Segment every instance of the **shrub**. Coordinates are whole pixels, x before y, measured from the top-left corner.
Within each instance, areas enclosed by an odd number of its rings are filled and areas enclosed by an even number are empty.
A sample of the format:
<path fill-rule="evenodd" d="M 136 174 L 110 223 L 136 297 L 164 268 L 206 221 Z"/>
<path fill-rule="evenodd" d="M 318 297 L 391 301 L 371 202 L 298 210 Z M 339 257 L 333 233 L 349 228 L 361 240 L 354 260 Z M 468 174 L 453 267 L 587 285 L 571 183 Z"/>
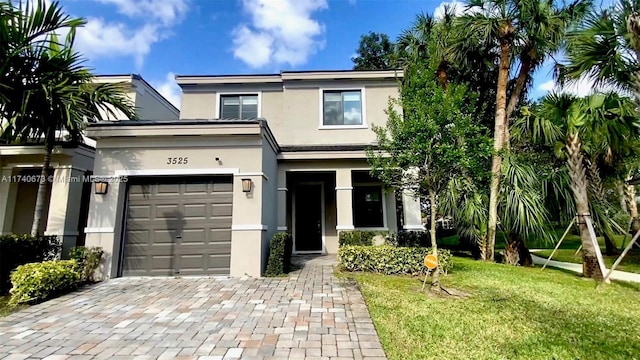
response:
<path fill-rule="evenodd" d="M 271 238 L 267 268 L 265 274 L 267 276 L 279 276 L 288 273 L 291 269 L 292 239 L 290 234 L 286 233 L 277 233 Z"/>
<path fill-rule="evenodd" d="M 94 282 L 94 278 L 93 276 L 99 265 L 103 254 L 103 250 L 98 247 L 75 247 L 70 250 L 69 258 L 76 260 L 80 269 L 81 281 L 84 282 Z"/>
<path fill-rule="evenodd" d="M 6 294 L 11 287 L 10 274 L 14 269 L 20 265 L 54 259 L 58 254 L 61 248 L 60 244 L 55 236 L 33 236 L 26 234 L 10 234 L 8 235 L 0 235 L 0 294 Z"/>
<path fill-rule="evenodd" d="M 369 246 L 373 245 L 373 238 L 380 233 L 379 232 L 373 231 L 354 230 L 352 231 L 341 231 L 339 234 L 339 246 Z"/>
<path fill-rule="evenodd" d="M 341 269 L 348 271 L 359 271 L 380 273 L 388 275 L 397 275 L 401 274 L 416 275 L 425 274 L 427 269 L 424 265 L 424 258 L 427 254 L 432 253 L 432 249 L 428 248 L 412 247 L 372 246 L 343 246 L 338 251 L 339 265 Z M 448 273 L 452 267 L 451 254 L 448 250 L 438 249 L 439 270 L 443 273 Z"/>
<path fill-rule="evenodd" d="M 38 302 L 72 290 L 79 286 L 81 278 L 77 262 L 74 260 L 54 260 L 38 263 L 32 263 L 21 265 L 11 274 L 11 281 L 13 286 L 10 292 L 11 294 L 10 305 L 15 305 L 23 303 L 27 303 Z"/>
<path fill-rule="evenodd" d="M 392 234 L 388 239 L 387 244 L 398 247 L 430 247 L 431 245 L 430 235 L 428 231 L 404 231 Z"/>

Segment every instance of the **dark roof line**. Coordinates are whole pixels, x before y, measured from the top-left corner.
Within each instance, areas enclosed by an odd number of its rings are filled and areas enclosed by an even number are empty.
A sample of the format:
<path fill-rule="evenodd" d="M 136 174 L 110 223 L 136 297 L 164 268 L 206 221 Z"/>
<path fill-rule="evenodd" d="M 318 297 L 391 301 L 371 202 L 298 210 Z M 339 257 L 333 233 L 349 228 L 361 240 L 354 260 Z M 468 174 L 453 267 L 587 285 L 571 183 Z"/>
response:
<path fill-rule="evenodd" d="M 378 147 L 373 144 L 337 144 L 335 145 L 302 145 L 280 146 L 281 152 L 300 152 L 323 151 L 362 151 L 368 149 L 375 149 Z"/>
<path fill-rule="evenodd" d="M 258 124 L 266 122 L 266 120 L 261 118 L 256 119 L 246 119 L 248 120 L 240 119 L 191 119 L 169 120 L 129 120 L 107 121 L 101 121 L 89 124 L 88 127 L 96 127 L 105 126 L 109 127 L 126 126 L 141 126 L 164 125 L 195 125 L 218 124 Z"/>

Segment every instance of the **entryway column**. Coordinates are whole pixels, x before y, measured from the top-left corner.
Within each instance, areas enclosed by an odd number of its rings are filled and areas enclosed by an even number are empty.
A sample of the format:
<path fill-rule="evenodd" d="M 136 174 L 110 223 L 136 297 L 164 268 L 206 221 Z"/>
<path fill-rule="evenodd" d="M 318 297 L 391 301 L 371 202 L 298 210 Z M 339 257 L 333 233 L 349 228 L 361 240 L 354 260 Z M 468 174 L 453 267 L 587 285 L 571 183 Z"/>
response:
<path fill-rule="evenodd" d="M 424 230 L 424 226 L 422 224 L 421 208 L 419 195 L 412 189 L 403 189 L 402 194 L 403 207 L 404 229 L 407 230 Z M 409 178 L 417 176 L 417 169 L 413 169 L 405 172 L 405 177 Z M 411 179 L 407 180 L 411 182 Z"/>
<path fill-rule="evenodd" d="M 71 248 L 75 246 L 79 235 L 78 229 L 78 225 L 80 206 L 82 199 L 83 181 L 84 171 L 72 168 L 71 165 L 56 167 L 52 175 L 52 183 L 46 231 L 44 235 L 50 235 L 57 236 L 62 244 L 62 255 L 66 256 Z"/>
<path fill-rule="evenodd" d="M 354 230 L 353 219 L 353 206 L 352 202 L 353 197 L 352 194 L 353 190 L 351 169 L 336 169 L 336 197 L 337 219 L 336 231 L 347 230 Z"/>
<path fill-rule="evenodd" d="M 4 168 L 0 173 L 0 234 L 10 233 L 13 220 L 13 216 L 15 205 L 15 195 L 16 197 L 18 183 L 13 181 L 11 177 L 13 173 L 13 168 Z"/>
<path fill-rule="evenodd" d="M 280 168 L 278 169 L 277 198 L 277 232 L 286 232 L 289 230 L 287 226 L 287 191 L 288 193 L 287 184 L 287 173 L 285 169 Z"/>

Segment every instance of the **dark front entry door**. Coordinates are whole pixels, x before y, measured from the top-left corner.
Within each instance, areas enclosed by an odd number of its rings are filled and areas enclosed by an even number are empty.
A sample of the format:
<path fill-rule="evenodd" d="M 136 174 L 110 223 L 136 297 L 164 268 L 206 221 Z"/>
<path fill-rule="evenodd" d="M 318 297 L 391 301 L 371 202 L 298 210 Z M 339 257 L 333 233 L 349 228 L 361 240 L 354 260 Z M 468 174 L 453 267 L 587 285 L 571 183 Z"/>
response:
<path fill-rule="evenodd" d="M 294 235 L 295 239 L 295 251 L 304 252 L 322 252 L 322 246 L 322 184 L 301 184 L 296 186 L 295 191 L 295 231 Z"/>

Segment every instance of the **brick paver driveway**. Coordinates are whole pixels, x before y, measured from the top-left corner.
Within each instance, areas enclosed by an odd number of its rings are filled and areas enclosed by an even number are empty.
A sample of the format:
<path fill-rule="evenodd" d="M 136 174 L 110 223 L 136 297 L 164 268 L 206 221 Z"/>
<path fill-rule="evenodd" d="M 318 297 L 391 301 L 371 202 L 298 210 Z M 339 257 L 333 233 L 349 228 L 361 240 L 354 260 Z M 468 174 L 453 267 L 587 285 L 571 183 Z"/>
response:
<path fill-rule="evenodd" d="M 0 359 L 267 359 L 386 359 L 361 294 L 353 283 L 338 280 L 333 275 L 332 261 L 324 257 L 308 261 L 303 269 L 287 279 L 167 278 L 118 278 L 29 308 L 0 319 Z"/>

